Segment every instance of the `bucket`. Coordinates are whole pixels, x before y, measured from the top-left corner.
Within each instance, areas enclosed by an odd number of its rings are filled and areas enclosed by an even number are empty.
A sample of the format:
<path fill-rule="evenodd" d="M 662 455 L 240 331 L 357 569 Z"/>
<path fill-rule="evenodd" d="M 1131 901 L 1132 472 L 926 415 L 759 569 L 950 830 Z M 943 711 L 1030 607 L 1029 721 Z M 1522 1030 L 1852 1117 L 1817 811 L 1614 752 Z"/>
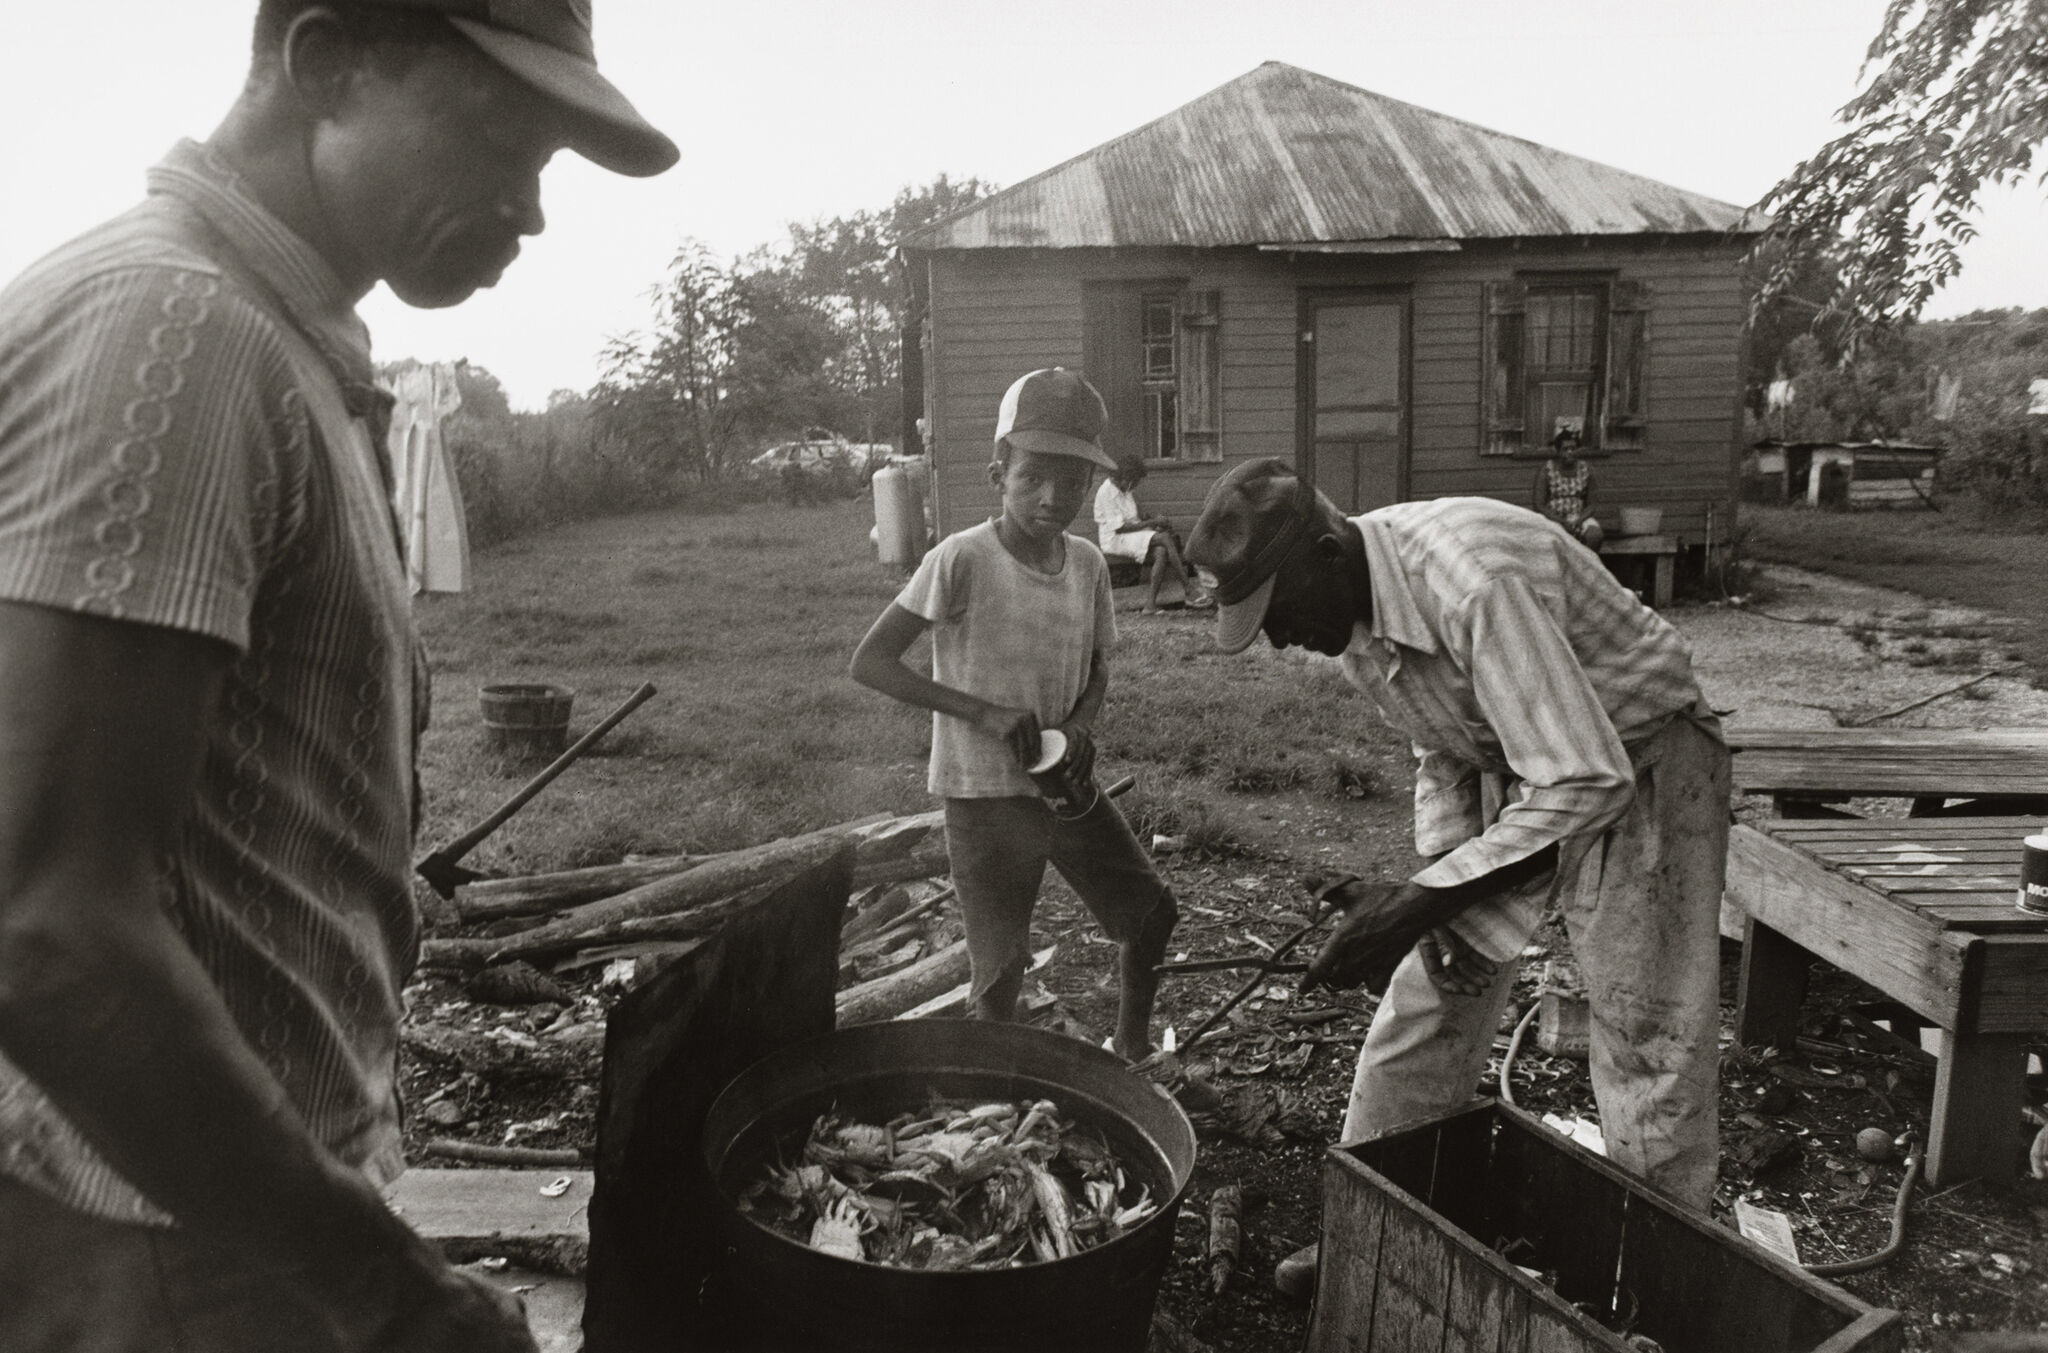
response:
<path fill-rule="evenodd" d="M 556 757 L 565 749 L 574 691 L 548 684 L 498 683 L 479 687 L 479 701 L 484 721 L 484 747 L 517 757 L 538 759 Z"/>
<path fill-rule="evenodd" d="M 703 1125 L 703 1161 L 716 1185 L 726 1262 L 709 1283 L 737 1348 L 935 1353 L 971 1350 L 1090 1350 L 1138 1353 L 1145 1348 L 1158 1289 L 1172 1259 L 1175 1221 L 1196 1159 L 1196 1135 L 1177 1102 L 1114 1055 L 1077 1040 L 1024 1025 L 972 1020 L 910 1020 L 857 1025 L 774 1052 L 737 1076 L 715 1100 Z M 1128 1234 L 1066 1258 L 999 1270 L 935 1272 L 877 1265 L 829 1255 L 782 1236 L 738 1211 L 735 1198 L 793 1136 L 800 1142 L 817 1115 L 834 1110 L 876 1123 L 922 1103 L 932 1093 L 974 1101 L 1050 1098 L 1068 1115 L 1100 1130 L 1128 1169 L 1136 1172 L 1162 1206 Z"/>
<path fill-rule="evenodd" d="M 1619 510 L 1619 533 L 1624 536 L 1655 535 L 1661 530 L 1662 510 L 1658 508 L 1634 507 L 1624 507 Z"/>

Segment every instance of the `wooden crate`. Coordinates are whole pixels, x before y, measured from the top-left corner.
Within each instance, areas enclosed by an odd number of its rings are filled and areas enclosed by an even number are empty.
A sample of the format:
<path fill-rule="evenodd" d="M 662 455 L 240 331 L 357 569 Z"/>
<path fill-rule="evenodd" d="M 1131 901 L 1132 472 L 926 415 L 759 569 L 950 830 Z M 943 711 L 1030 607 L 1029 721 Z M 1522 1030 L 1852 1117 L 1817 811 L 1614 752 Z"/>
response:
<path fill-rule="evenodd" d="M 1644 1185 L 1525 1114 L 1490 1101 L 1358 1144 L 1332 1148 L 1324 1159 L 1321 1267 L 1307 1345 L 1312 1353 L 1631 1353 L 1632 1346 L 1592 1315 L 1637 1309 L 1632 1332 L 1648 1335 L 1667 1353 L 1895 1353 L 1903 1337 L 1896 1312 L 1872 1308 L 1741 1238 L 1654 1195 Z M 1496 1248 L 1518 1241 L 1512 1262 Z M 1554 1275 L 1554 1286 L 1517 1265 Z"/>

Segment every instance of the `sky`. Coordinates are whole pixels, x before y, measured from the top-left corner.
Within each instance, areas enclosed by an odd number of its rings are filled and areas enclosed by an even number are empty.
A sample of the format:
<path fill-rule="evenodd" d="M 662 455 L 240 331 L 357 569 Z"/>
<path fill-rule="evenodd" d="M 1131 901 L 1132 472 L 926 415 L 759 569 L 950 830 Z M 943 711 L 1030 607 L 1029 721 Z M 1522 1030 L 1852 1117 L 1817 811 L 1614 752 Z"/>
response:
<path fill-rule="evenodd" d="M 785 238 L 787 224 L 885 206 L 900 188 L 946 174 L 1012 184 L 1147 122 L 1273 59 L 1736 204 L 1750 204 L 1837 131 L 1832 114 L 1856 92 L 1859 66 L 1885 0 L 1402 0 L 1039 0 L 1029 5 L 969 0 L 595 0 L 598 59 L 607 73 L 683 150 L 681 165 L 652 181 L 612 177 L 565 151 L 542 177 L 548 225 L 497 287 L 449 311 L 413 311 L 380 287 L 362 305 L 380 359 L 471 360 L 497 375 L 517 408 L 542 408 L 552 390 L 590 387 L 606 338 L 642 328 L 669 259 L 690 238 L 727 257 Z M 139 198 L 143 173 L 178 137 L 208 135 L 233 101 L 245 69 L 254 0 L 103 0 L 14 7 L 0 106 L 0 278 Z M 2048 190 L 2034 185 L 1997 194 L 1983 212 L 1962 273 L 1928 307 L 1931 318 L 1988 306 L 2048 306 Z"/>

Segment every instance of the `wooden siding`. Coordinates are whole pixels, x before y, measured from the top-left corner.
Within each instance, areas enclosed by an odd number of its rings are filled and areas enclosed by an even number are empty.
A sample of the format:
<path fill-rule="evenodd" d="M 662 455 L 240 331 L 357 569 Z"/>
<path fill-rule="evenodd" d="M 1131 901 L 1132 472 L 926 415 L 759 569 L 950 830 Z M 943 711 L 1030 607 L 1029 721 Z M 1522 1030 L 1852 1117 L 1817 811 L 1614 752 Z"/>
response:
<path fill-rule="evenodd" d="M 950 533 L 985 517 L 996 499 L 987 479 L 997 401 L 1010 381 L 1036 366 L 1082 364 L 1083 283 L 1094 280 L 1179 278 L 1191 287 L 1221 292 L 1222 464 L 1156 466 L 1138 493 L 1147 510 L 1166 513 L 1185 530 L 1199 511 L 1208 484 L 1228 465 L 1263 456 L 1295 457 L 1297 292 L 1304 287 L 1407 286 L 1412 297 L 1409 494 L 1416 499 L 1474 493 L 1526 504 L 1539 456 L 1489 457 L 1480 455 L 1481 312 L 1485 283 L 1527 272 L 1605 272 L 1648 285 L 1647 425 L 1642 449 L 1593 455 L 1597 511 L 1611 526 L 1622 505 L 1663 508 L 1666 532 L 1691 545 L 1703 541 L 1711 508 L 1715 536 L 1726 539 L 1735 502 L 1740 356 L 1746 302 L 1739 276 L 1740 243 L 1644 240 L 1475 245 L 1454 253 L 1383 256 L 1284 255 L 1246 249 L 1000 250 L 947 252 L 924 256 L 931 277 L 940 529 Z M 1093 536 L 1085 511 L 1074 532 Z"/>

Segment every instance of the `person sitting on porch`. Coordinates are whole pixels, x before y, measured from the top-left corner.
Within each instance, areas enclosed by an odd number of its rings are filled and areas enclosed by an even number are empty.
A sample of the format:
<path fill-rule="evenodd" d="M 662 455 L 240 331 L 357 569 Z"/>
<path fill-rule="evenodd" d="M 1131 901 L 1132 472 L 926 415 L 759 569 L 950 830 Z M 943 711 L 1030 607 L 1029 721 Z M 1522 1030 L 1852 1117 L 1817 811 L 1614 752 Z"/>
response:
<path fill-rule="evenodd" d="M 1581 436 L 1577 428 L 1568 424 L 1559 429 L 1552 439 L 1553 456 L 1538 470 L 1534 481 L 1532 506 L 1541 514 L 1557 522 L 1589 548 L 1597 551 L 1604 540 L 1604 532 L 1591 510 L 1594 482 L 1591 467 L 1580 458 Z"/>
<path fill-rule="evenodd" d="M 1143 515 L 1134 496 L 1135 487 L 1147 474 L 1141 461 L 1121 458 L 1118 469 L 1098 486 L 1094 506 L 1101 550 L 1108 558 L 1125 558 L 1149 566 L 1149 587 L 1143 610 L 1147 615 L 1158 611 L 1160 594 L 1169 571 L 1181 579 L 1187 607 L 1199 608 L 1209 604 L 1193 572 L 1182 556 L 1180 543 L 1167 517 Z"/>

